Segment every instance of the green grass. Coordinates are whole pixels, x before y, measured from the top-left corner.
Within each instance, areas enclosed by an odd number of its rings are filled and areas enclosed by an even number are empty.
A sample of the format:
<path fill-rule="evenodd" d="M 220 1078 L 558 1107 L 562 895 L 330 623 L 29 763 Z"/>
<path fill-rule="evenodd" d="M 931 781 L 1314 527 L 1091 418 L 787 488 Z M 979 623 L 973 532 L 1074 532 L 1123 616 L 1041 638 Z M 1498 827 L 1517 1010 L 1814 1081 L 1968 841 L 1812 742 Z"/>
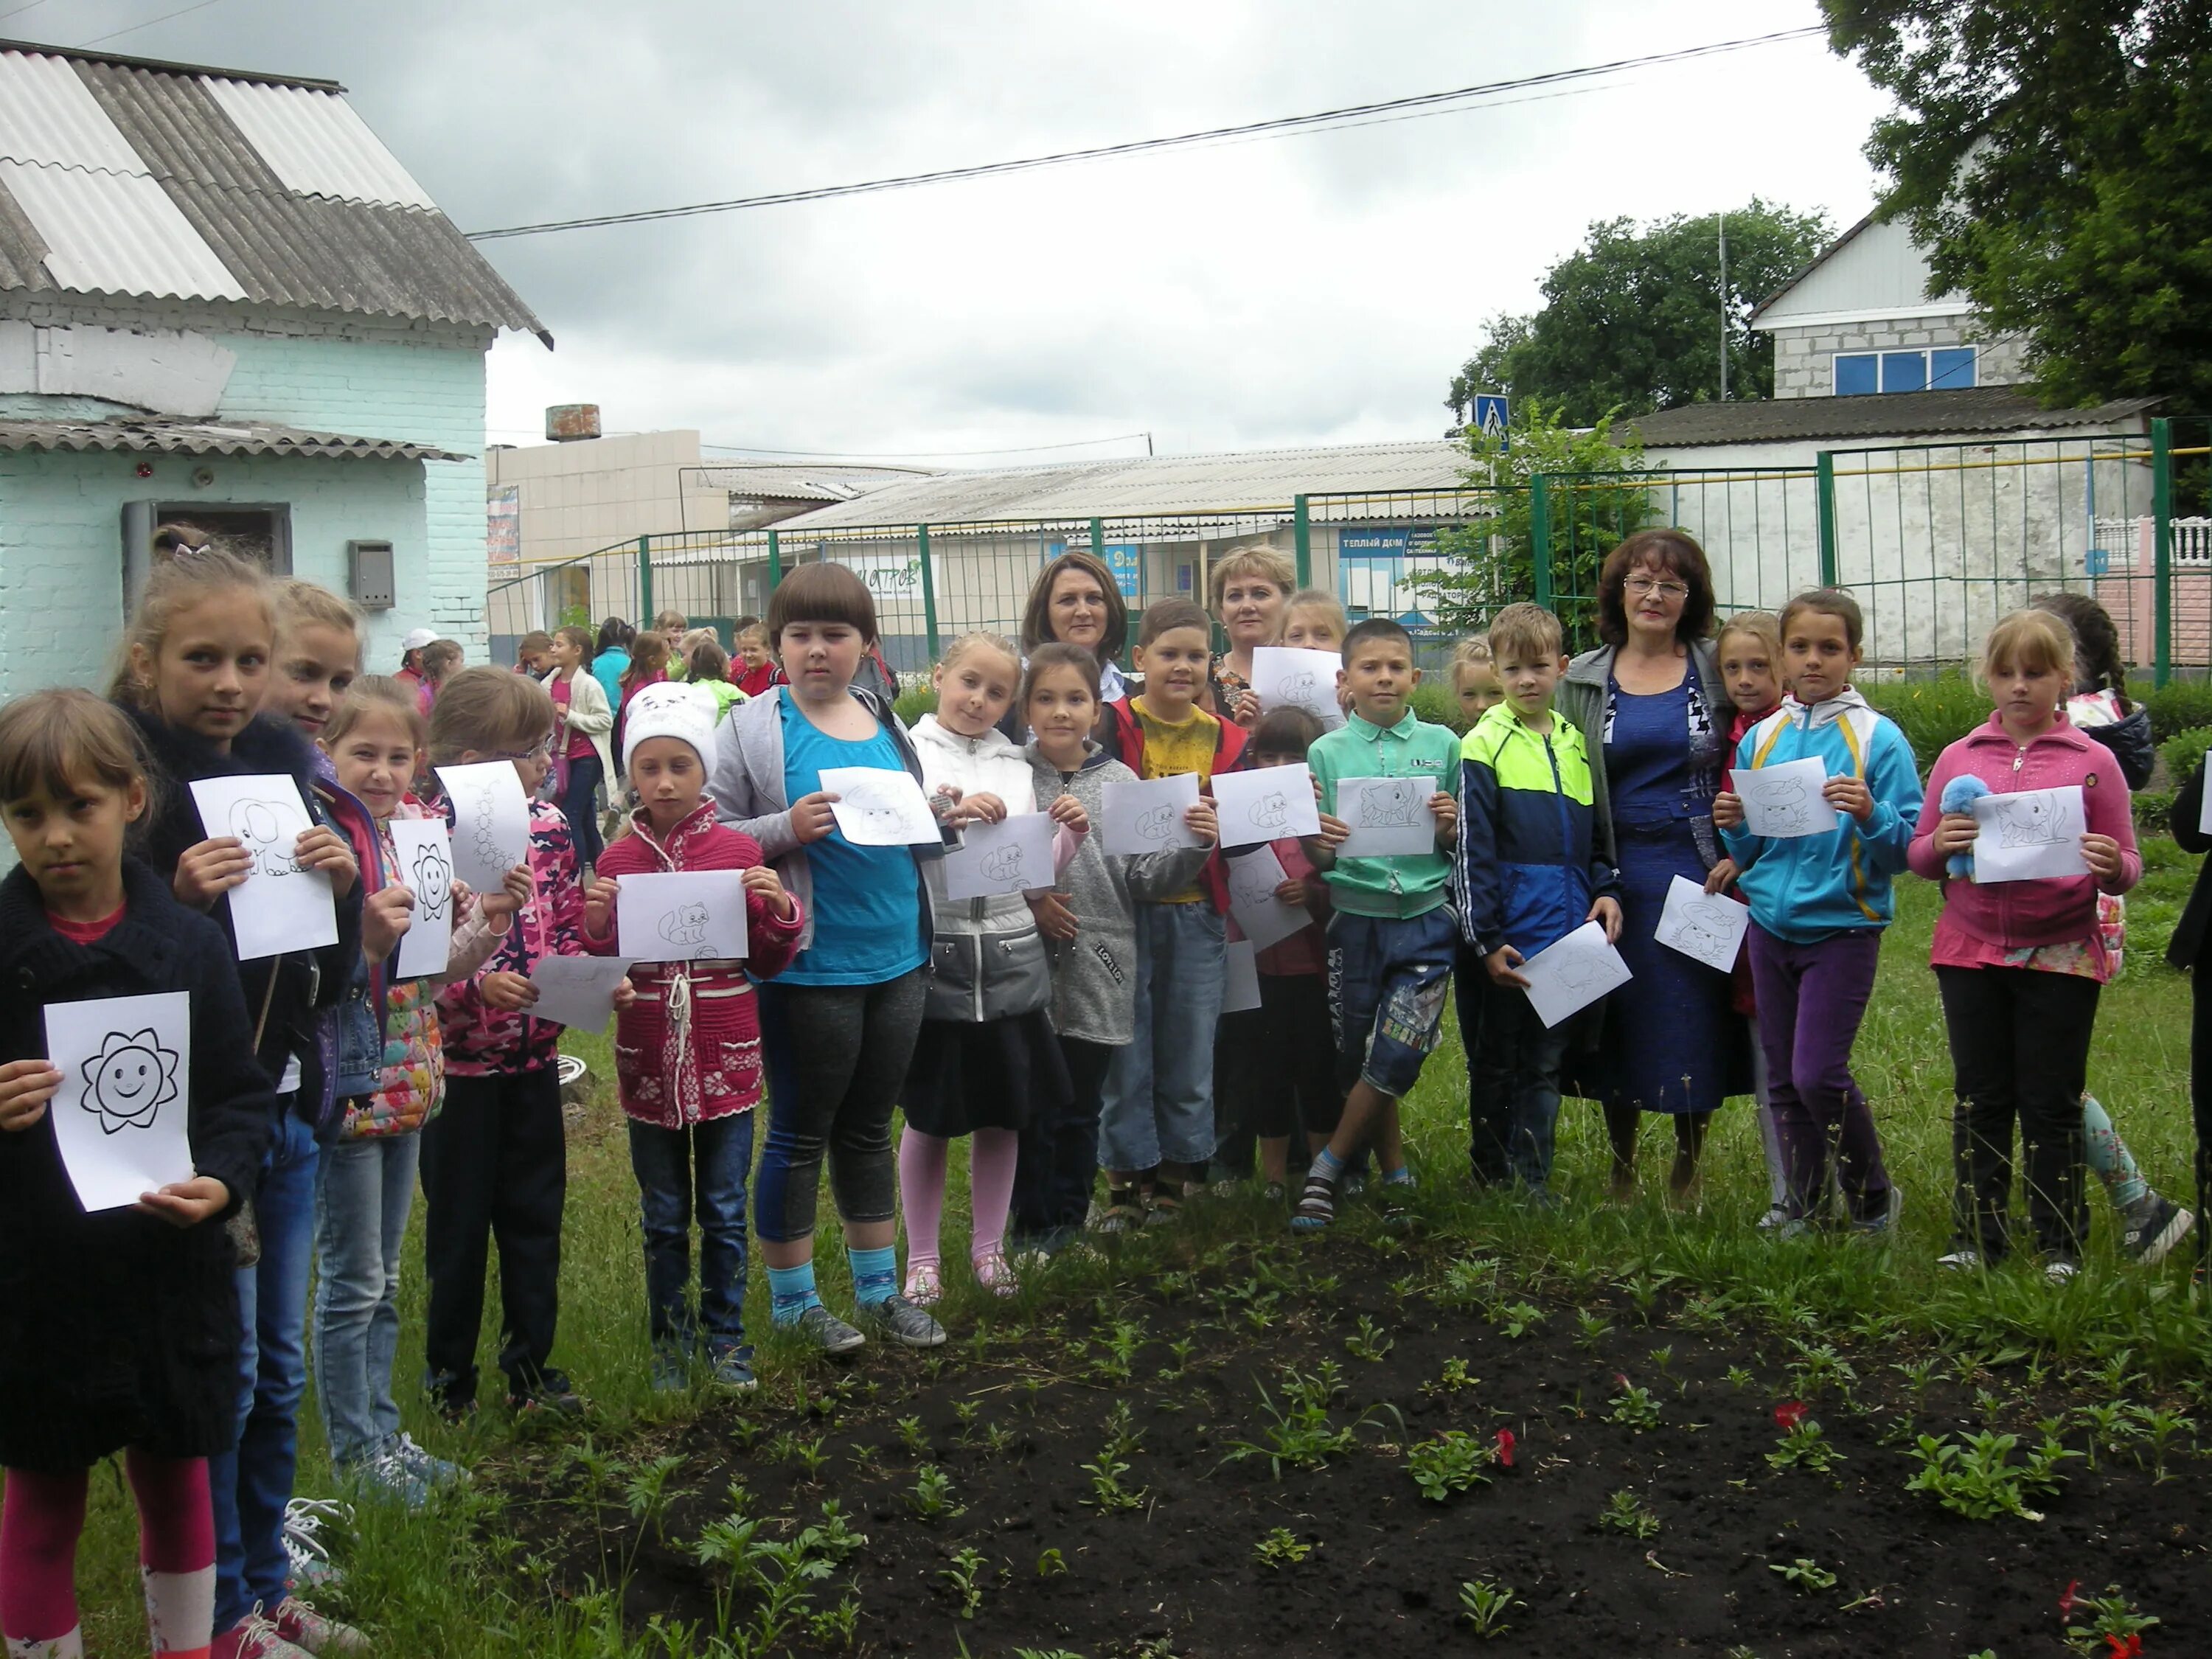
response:
<path fill-rule="evenodd" d="M 2179 1268 L 2142 1274 L 2112 1259 L 2109 1210 L 2100 1194 L 2092 1254 L 2081 1280 L 2055 1294 L 2027 1267 L 1979 1282 L 1944 1278 L 1932 1265 L 1948 1239 L 1949 1061 L 1926 948 L 1940 902 L 1930 885 L 1906 879 L 1855 1063 L 1881 1124 L 1888 1164 L 1906 1194 L 1900 1241 L 1887 1252 L 1813 1243 L 1776 1246 L 1753 1229 L 1766 1191 L 1756 1127 L 1746 1103 L 1732 1103 L 1716 1121 L 1701 1205 L 1678 1210 L 1662 1198 L 1670 1134 L 1645 1136 L 1644 1201 L 1624 1210 L 1601 1207 L 1607 1152 L 1597 1112 L 1570 1101 L 1560 1121 L 1558 1184 L 1571 1205 L 1553 1217 L 1475 1197 L 1465 1188 L 1464 1070 L 1456 1036 L 1449 1032 L 1407 1108 L 1412 1158 L 1427 1173 L 1423 1219 L 1441 1259 L 1459 1238 L 1479 1237 L 1514 1277 L 1558 1295 L 1654 1283 L 1727 1298 L 1730 1322 L 1831 1334 L 1838 1342 L 1929 1342 L 1984 1355 L 2013 1348 L 2067 1366 L 2132 1348 L 2133 1364 L 2178 1386 L 2203 1385 L 2212 1333 Z M 428 1418 L 419 1401 L 422 1299 L 418 1214 L 407 1259 L 398 1380 L 409 1429 L 427 1445 L 477 1468 L 477 1491 L 416 1517 L 363 1507 L 346 1595 L 327 1598 L 371 1626 L 382 1653 L 444 1659 L 473 1656 L 608 1656 L 653 1653 L 605 1628 L 605 1612 L 555 1594 L 514 1534 L 528 1513 L 494 1494 L 502 1472 L 525 1453 L 495 1409 L 469 1430 L 450 1431 Z M 596 1443 L 648 1456 L 697 1414 L 701 1402 L 649 1395 L 636 1200 L 618 1118 L 601 1107 L 572 1138 L 560 1334 L 556 1353 L 597 1405 Z M 2154 1185 L 2185 1193 L 2192 1146 L 2187 1090 L 2190 985 L 2162 963 L 2162 947 L 2194 877 L 2195 863 L 2162 839 L 2146 846 L 2147 878 L 2130 904 L 2128 971 L 2106 994 L 2090 1077 Z M 122 1483 L 100 1471 L 78 1576 L 89 1648 L 109 1654 L 143 1650 L 135 1569 L 135 1524 Z M 947 1364 L 970 1364 L 963 1340 L 981 1322 L 1033 1321 L 1096 1288 L 1112 1267 L 1062 1267 L 1040 1296 L 989 1308 L 959 1272 L 966 1179 L 956 1161 L 945 1257 L 954 1270 Z M 1121 1253 L 1121 1274 L 1133 1284 L 1280 1219 L 1253 1201 L 1196 1206 L 1170 1238 L 1139 1234 Z M 765 1335 L 762 1365 L 769 1391 L 823 1371 L 822 1364 Z M 303 1416 L 301 1492 L 325 1493 L 331 1484 L 312 1403 Z M 834 1307 L 848 1299 L 833 1224 L 821 1254 L 823 1290 Z M 607 1079 L 611 1060 L 604 1039 L 574 1038 L 569 1045 Z M 757 1333 L 768 1331 L 764 1278 L 756 1264 L 747 1316 Z M 487 1328 L 482 1362 L 489 1378 L 495 1333 Z"/>

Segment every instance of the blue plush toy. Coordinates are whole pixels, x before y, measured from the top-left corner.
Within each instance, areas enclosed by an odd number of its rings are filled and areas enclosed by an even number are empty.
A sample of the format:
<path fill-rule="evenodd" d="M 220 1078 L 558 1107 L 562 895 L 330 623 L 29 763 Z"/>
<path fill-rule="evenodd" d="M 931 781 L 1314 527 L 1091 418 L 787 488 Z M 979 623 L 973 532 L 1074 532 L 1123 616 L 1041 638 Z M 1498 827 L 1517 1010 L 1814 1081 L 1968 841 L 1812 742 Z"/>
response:
<path fill-rule="evenodd" d="M 1952 778 L 1946 783 L 1940 799 L 1940 810 L 1946 814 L 1971 812 L 1972 801 L 1992 793 L 1989 786 L 1978 777 L 1969 774 L 1961 774 Z M 1972 873 L 1973 860 L 1971 851 L 1952 853 L 1947 862 L 1947 872 L 1953 878 L 1970 878 Z"/>

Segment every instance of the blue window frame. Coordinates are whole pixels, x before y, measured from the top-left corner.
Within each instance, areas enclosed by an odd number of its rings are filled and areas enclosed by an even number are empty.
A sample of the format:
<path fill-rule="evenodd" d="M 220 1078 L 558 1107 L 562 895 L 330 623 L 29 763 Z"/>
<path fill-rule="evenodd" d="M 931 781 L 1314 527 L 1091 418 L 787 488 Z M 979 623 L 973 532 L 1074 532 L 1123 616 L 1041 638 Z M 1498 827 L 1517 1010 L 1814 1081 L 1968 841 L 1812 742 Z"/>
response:
<path fill-rule="evenodd" d="M 1838 355 L 1834 359 L 1834 392 L 1838 396 L 1872 394 L 1878 390 L 1877 373 L 1878 357 L 1870 354 Z"/>

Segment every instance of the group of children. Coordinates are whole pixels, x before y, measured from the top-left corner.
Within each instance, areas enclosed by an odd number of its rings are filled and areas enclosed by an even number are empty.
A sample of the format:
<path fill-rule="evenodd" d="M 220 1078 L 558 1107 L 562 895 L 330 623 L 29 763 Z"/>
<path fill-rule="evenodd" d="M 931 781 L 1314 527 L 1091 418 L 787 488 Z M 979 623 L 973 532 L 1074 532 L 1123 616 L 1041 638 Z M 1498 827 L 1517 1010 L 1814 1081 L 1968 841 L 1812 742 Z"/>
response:
<path fill-rule="evenodd" d="M 1529 958 L 1589 922 L 1613 938 L 1657 918 L 1625 913 L 1601 832 L 1597 756 L 1551 702 L 1566 660 L 1557 617 L 1514 604 L 1452 665 L 1465 737 L 1412 711 L 1419 672 L 1407 630 L 1301 593 L 1285 608 L 1285 640 L 1341 653 L 1340 715 L 1222 704 L 1206 611 L 1179 599 L 1146 607 L 1125 694 L 1103 699 L 1099 653 L 969 634 L 935 667 L 936 708 L 908 730 L 863 679 L 877 632 L 867 587 L 836 563 L 802 564 L 775 588 L 763 628 L 781 671 L 747 701 L 655 678 L 629 686 L 613 761 L 629 811 L 586 871 L 563 812 L 539 798 L 568 744 L 592 640 L 548 641 L 548 676 L 467 668 L 447 677 L 426 719 L 411 686 L 359 673 L 358 619 L 333 594 L 201 550 L 159 565 L 145 587 L 110 698 L 43 691 L 0 710 L 0 804 L 20 864 L 0 884 L 0 969 L 20 992 L 0 1022 L 0 1620 L 11 1658 L 79 1652 L 70 1573 L 91 1462 L 127 1449 L 155 1652 L 283 1658 L 367 1647 L 295 1594 L 283 1536 L 309 1351 L 333 1463 L 349 1481 L 412 1502 L 464 1475 L 406 1436 L 392 1393 L 401 1243 L 418 1174 L 425 1200 L 426 1389 L 449 1419 L 473 1411 L 487 1257 L 497 1243 L 505 1398 L 519 1413 L 581 1408 L 553 1357 L 566 1165 L 554 1024 L 532 1016 L 546 957 L 618 953 L 621 883 L 666 872 L 739 872 L 749 944 L 744 961 L 635 962 L 616 991 L 616 1077 L 641 1200 L 654 1388 L 754 1384 L 744 1317 L 749 1219 L 766 1261 L 772 1320 L 825 1350 L 943 1344 L 941 1225 L 951 1141 L 969 1139 L 971 1272 L 994 1293 L 1082 1233 L 1168 1224 L 1206 1182 L 1223 1127 L 1256 1135 L 1263 1178 L 1287 1200 L 1296 1143 L 1307 1167 L 1289 1224 L 1322 1230 L 1364 1173 L 1392 1217 L 1413 1188 L 1398 1115 L 1437 1041 L 1455 972 L 1468 1065 L 1472 1173 L 1547 1203 L 1563 1073 L 1577 1025 L 1547 1026 L 1520 990 Z M 1885 1233 L 1898 1204 L 1850 1057 L 1900 871 L 1947 882 L 1934 952 L 1957 1072 L 1958 1267 L 2003 1254 L 2014 1120 L 2022 1128 L 2034 1240 L 2056 1278 L 2080 1260 L 2085 1160 L 2112 1186 L 2131 1253 L 2155 1261 L 2191 1218 L 2145 1187 L 2085 1082 L 2098 990 L 2118 964 L 2116 900 L 2139 876 L 2124 765 L 2094 732 L 2131 715 L 2115 665 L 2098 665 L 2100 726 L 2075 696 L 2078 617 L 2031 609 L 1997 623 L 1984 652 L 1992 718 L 1942 754 L 1923 792 L 1904 736 L 1850 689 L 1862 623 L 1849 595 L 1825 589 L 1722 629 L 1735 772 L 1818 757 L 1832 832 L 1757 837 L 1732 786 L 1713 802 L 1728 858 L 1706 884 L 1750 906 L 1744 1010 L 1765 1063 L 1758 1098 L 1779 1234 L 1822 1226 L 1838 1188 L 1853 1230 Z M 83 1212 L 60 1162 L 39 1010 L 55 1002 L 177 989 L 191 997 L 191 1179 L 120 1210 Z M 394 959 L 419 902 L 390 825 L 444 813 L 435 767 L 512 763 L 531 805 L 528 855 L 492 893 L 459 889 L 442 974 L 400 979 Z M 241 842 L 198 822 L 191 782 L 270 772 L 293 778 L 316 819 L 291 852 L 331 879 L 339 939 L 325 949 L 239 963 L 226 899 L 253 867 Z M 1987 886 L 1958 878 L 1977 830 L 1951 782 L 1969 774 L 1996 792 L 2079 786 L 2087 874 Z M 1265 851 L 1308 922 L 1257 953 L 1259 1008 L 1222 1014 L 1235 866 Z M 1224 850 L 1211 785 L 1235 769 L 1307 767 L 1321 830 Z M 1053 871 L 1027 892 L 952 898 L 944 859 L 975 828 L 1040 812 L 1050 819 Z M 1183 848 L 1108 854 L 1101 831 L 1108 787 L 1188 774 L 1201 782 Z M 931 833 L 906 845 L 848 836 L 834 785 L 854 768 L 905 774 L 930 808 Z M 1341 795 L 1353 780 L 1389 785 L 1432 831 L 1419 850 L 1354 854 Z M 823 1303 L 812 1258 L 824 1164 L 851 1267 L 851 1318 Z"/>

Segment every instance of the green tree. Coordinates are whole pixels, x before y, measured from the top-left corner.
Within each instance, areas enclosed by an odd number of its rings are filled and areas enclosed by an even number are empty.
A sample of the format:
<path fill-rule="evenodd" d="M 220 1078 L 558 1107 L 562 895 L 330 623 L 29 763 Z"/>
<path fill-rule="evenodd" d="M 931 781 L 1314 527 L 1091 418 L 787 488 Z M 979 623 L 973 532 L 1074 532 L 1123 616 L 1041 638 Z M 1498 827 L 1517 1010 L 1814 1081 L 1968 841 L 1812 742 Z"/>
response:
<path fill-rule="evenodd" d="M 1603 557 L 1622 538 L 1659 517 L 1650 479 L 1661 476 L 1645 464 L 1639 437 L 1614 438 L 1612 410 L 1584 428 L 1566 423 L 1560 406 L 1533 399 L 1515 404 L 1510 430 L 1498 440 L 1472 428 L 1462 434 L 1470 458 L 1461 483 L 1490 513 L 1474 525 L 1441 529 L 1436 540 L 1441 567 L 1411 573 L 1407 580 L 1444 629 L 1480 632 L 1503 605 L 1537 596 L 1534 478 L 1545 474 L 1547 535 L 1554 608 L 1575 649 L 1595 643 L 1596 575 Z"/>
<path fill-rule="evenodd" d="M 2124 395 L 2161 394 L 2212 407 L 2212 9 L 2201 0 L 1824 0 L 1832 46 L 1897 100 L 1898 112 L 1876 122 L 1865 153 L 1891 180 L 1879 210 L 1907 224 L 1929 256 L 1933 289 L 1965 293 L 1995 331 L 2025 334 L 2037 387 L 2051 402 L 2083 404 Z"/>
<path fill-rule="evenodd" d="M 1640 227 L 1627 217 L 1591 223 L 1583 246 L 1552 267 L 1541 287 L 1545 305 L 1532 315 L 1498 315 L 1485 325 L 1484 342 L 1453 381 L 1446 402 L 1464 425 L 1474 393 L 1495 391 L 1555 403 L 1571 423 L 1589 427 L 1612 409 L 1632 415 L 1719 398 L 1722 308 L 1718 215 L 1672 217 Z M 1772 340 L 1744 326 L 1748 313 L 1832 240 L 1831 224 L 1823 213 L 1801 213 L 1756 199 L 1726 216 L 1729 392 L 1731 398 L 1763 398 L 1772 391 Z"/>

